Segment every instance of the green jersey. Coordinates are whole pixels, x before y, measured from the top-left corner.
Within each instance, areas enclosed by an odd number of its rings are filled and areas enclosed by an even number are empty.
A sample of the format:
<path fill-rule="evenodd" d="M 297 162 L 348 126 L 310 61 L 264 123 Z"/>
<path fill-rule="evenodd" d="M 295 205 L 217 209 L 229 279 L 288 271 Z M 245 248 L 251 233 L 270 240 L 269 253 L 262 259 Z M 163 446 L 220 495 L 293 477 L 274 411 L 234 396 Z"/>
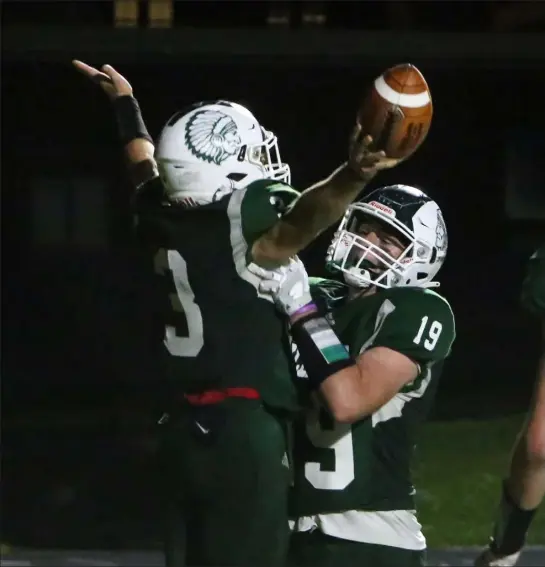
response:
<path fill-rule="evenodd" d="M 523 283 L 522 290 L 522 303 L 524 308 L 530 312 L 541 317 L 545 317 L 545 245 L 543 245 L 531 257 L 528 264 L 526 276 Z"/>
<path fill-rule="evenodd" d="M 295 482 L 292 501 L 292 516 L 299 517 L 335 513 L 353 510 L 384 511 L 414 509 L 413 488 L 410 475 L 410 465 L 414 444 L 415 426 L 425 418 L 433 398 L 442 361 L 448 356 L 455 336 L 454 316 L 449 305 L 439 294 L 424 289 L 403 287 L 379 291 L 375 294 L 347 301 L 345 284 L 324 280 L 311 280 L 313 294 L 318 302 L 327 305 L 333 327 L 354 358 L 372 347 L 387 347 L 405 355 L 418 364 L 419 373 L 413 382 L 402 388 L 397 395 L 372 415 L 352 425 L 335 423 L 317 403 L 296 426 L 295 449 Z"/>
<path fill-rule="evenodd" d="M 135 200 L 137 233 L 158 278 L 157 295 L 161 301 L 160 311 L 164 332 L 163 339 L 167 379 L 174 395 L 237 387 L 257 389 L 264 402 L 272 406 L 287 409 L 296 408 L 296 395 L 289 374 L 289 352 L 282 348 L 287 342 L 285 324 L 270 300 L 261 296 L 258 291 L 259 280 L 247 270 L 252 243 L 272 227 L 298 194 L 288 185 L 268 180 L 257 181 L 210 204 L 192 209 L 187 209 L 164 203 L 162 182 L 157 178 L 140 189 Z"/>

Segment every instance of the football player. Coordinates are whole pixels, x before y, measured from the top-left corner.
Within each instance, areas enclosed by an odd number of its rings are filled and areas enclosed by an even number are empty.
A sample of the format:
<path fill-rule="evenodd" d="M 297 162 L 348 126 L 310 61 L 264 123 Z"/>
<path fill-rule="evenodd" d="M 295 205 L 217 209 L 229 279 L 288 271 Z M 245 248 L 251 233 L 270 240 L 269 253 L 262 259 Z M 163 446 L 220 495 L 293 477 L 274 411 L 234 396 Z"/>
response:
<path fill-rule="evenodd" d="M 536 384 L 529 414 L 515 444 L 508 478 L 504 481 L 500 505 L 489 546 L 476 560 L 476 566 L 514 566 L 517 562 L 525 541 L 526 535 L 536 511 L 545 496 L 545 349 L 542 348 L 541 358 L 538 364 Z M 545 269 L 545 245 L 531 257 L 522 291 L 522 305 L 529 311 L 541 319 L 543 336 L 545 337 Z"/>
<path fill-rule="evenodd" d="M 447 232 L 439 205 L 417 189 L 399 184 L 378 189 L 348 208 L 327 254 L 328 267 L 342 273 L 345 283 L 309 278 L 299 260 L 272 272 L 253 265 L 252 272 L 262 278 L 261 291 L 271 293 L 278 307 L 289 317 L 299 379 L 313 403 L 295 429 L 294 461 L 295 479 L 291 511 L 294 524 L 289 563 L 299 567 L 324 567 L 373 565 L 385 567 L 423 565 L 426 543 L 417 519 L 410 470 L 416 427 L 425 417 L 432 402 L 443 360 L 449 355 L 455 335 L 454 316 L 447 301 L 431 289 L 440 285 L 434 280 L 447 254 Z"/>
<path fill-rule="evenodd" d="M 101 86 L 113 102 L 119 132 L 136 189 L 134 202 L 137 231 L 163 281 L 166 371 L 170 386 L 170 407 L 163 421 L 162 450 L 166 498 L 169 504 L 166 556 L 168 567 L 183 565 L 270 566 L 283 565 L 288 544 L 287 491 L 290 480 L 286 438 L 289 414 L 299 408 L 289 372 L 290 351 L 281 349 L 287 338 L 284 324 L 269 298 L 257 290 L 260 280 L 247 269 L 250 262 L 269 267 L 281 266 L 342 215 L 345 208 L 377 172 L 398 163 L 368 149 L 371 140 L 356 128 L 350 144 L 349 160 L 328 177 L 300 195 L 289 186 L 289 166 L 281 161 L 275 135 L 264 129 L 246 108 L 228 101 L 198 104 L 171 117 L 162 130 L 157 148 L 148 134 L 129 82 L 108 65 L 98 70 L 76 60 L 76 68 Z"/>

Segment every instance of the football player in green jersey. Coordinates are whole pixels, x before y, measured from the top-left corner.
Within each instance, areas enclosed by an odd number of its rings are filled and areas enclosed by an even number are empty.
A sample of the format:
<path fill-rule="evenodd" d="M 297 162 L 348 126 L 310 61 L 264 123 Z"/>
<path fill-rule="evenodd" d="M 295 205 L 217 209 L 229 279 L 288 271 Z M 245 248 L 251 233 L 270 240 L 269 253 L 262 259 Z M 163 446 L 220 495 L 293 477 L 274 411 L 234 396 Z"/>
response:
<path fill-rule="evenodd" d="M 434 280 L 448 252 L 446 227 L 438 205 L 418 189 L 401 185 L 376 189 L 365 198 L 349 207 L 328 252 L 328 265 L 343 274 L 346 284 L 308 278 L 300 260 L 272 272 L 252 265 L 252 272 L 262 278 L 261 291 L 271 293 L 278 307 L 289 317 L 299 377 L 314 403 L 295 430 L 294 461 L 295 476 L 291 512 L 295 524 L 289 560 L 297 567 L 331 567 L 342 565 L 414 566 L 423 564 L 426 543 L 416 516 L 410 466 L 416 426 L 425 418 L 433 398 L 443 360 L 449 355 L 455 335 L 454 317 L 447 301 L 431 289 L 439 284 Z"/>
<path fill-rule="evenodd" d="M 476 562 L 476 566 L 501 566 L 510 567 L 517 563 L 525 541 L 526 535 L 536 511 L 545 496 L 545 349 L 542 343 L 542 353 L 538 364 L 536 385 L 529 414 L 515 444 L 508 478 L 504 481 L 500 505 L 489 547 L 480 555 Z M 545 338 L 545 254 L 545 246 L 541 246 L 530 259 L 527 272 L 522 289 L 522 303 L 524 308 L 542 320 L 542 334 Z"/>
<path fill-rule="evenodd" d="M 161 280 L 164 303 L 164 355 L 170 405 L 161 430 L 165 496 L 169 506 L 166 557 L 168 566 L 205 565 L 276 567 L 284 563 L 288 540 L 287 492 L 290 479 L 286 451 L 287 416 L 297 408 L 295 389 L 289 373 L 290 351 L 281 349 L 287 340 L 285 325 L 268 297 L 258 291 L 259 279 L 248 271 L 249 262 L 272 267 L 282 265 L 343 214 L 346 207 L 377 172 L 397 163 L 367 149 L 371 140 L 356 127 L 350 143 L 349 160 L 328 177 L 300 195 L 289 186 L 289 167 L 280 160 L 276 136 L 264 129 L 245 107 L 226 101 L 200 104 L 173 116 L 164 127 L 156 148 L 148 133 L 129 83 L 109 65 L 102 72 L 78 61 L 74 65 L 103 88 L 113 102 L 120 134 L 137 191 L 134 200 L 137 232 Z"/>

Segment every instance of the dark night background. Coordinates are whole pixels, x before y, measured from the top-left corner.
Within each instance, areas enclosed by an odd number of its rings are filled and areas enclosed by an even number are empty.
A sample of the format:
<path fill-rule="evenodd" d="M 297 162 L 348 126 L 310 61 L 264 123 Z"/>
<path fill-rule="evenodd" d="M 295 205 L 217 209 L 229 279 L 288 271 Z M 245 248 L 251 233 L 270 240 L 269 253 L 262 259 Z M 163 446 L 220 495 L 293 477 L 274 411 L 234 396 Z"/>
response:
<path fill-rule="evenodd" d="M 136 260 L 128 204 L 130 189 L 125 178 L 112 112 L 104 94 L 69 67 L 74 56 L 94 65 L 110 63 L 129 79 L 153 137 L 175 110 L 199 99 L 224 98 L 246 103 L 262 123 L 277 134 L 283 159 L 291 163 L 293 184 L 300 189 L 325 176 L 346 157 L 347 137 L 363 92 L 374 76 L 400 60 L 326 61 L 247 59 L 189 61 L 171 54 L 134 62 L 112 52 L 108 59 L 67 47 L 63 57 L 37 53 L 22 55 L 5 44 L 2 65 L 2 334 L 3 500 L 6 538 L 27 543 L 112 546 L 150 540 L 156 535 L 152 464 L 155 366 L 154 321 L 146 274 Z M 537 323 L 519 311 L 518 296 L 525 260 L 545 236 L 545 168 L 543 157 L 545 78 L 543 63 L 507 60 L 495 65 L 467 59 L 445 65 L 432 55 L 412 62 L 424 72 L 434 96 L 435 114 L 428 140 L 408 162 L 381 176 L 373 186 L 395 182 L 414 184 L 434 196 L 443 209 L 449 232 L 449 255 L 442 273 L 442 293 L 451 301 L 457 320 L 458 336 L 451 359 L 446 363 L 434 419 L 483 418 L 523 410 L 528 401 L 539 338 Z M 61 21 L 106 27 L 111 19 L 111 3 L 55 3 L 4 3 L 3 27 L 26 23 L 57 24 Z M 493 9 L 468 2 L 451 9 L 450 30 L 436 7 L 414 8 L 412 25 L 419 29 L 480 31 L 493 21 Z M 340 4 L 332 23 L 339 28 L 347 24 L 364 29 L 392 30 L 389 11 L 373 3 Z M 238 3 L 244 21 L 236 20 L 224 3 L 207 10 L 212 25 L 259 25 L 267 4 Z M 330 232 L 304 252 L 311 271 L 321 273 Z M 184 5 L 180 10 L 186 23 L 205 26 L 202 7 Z"/>

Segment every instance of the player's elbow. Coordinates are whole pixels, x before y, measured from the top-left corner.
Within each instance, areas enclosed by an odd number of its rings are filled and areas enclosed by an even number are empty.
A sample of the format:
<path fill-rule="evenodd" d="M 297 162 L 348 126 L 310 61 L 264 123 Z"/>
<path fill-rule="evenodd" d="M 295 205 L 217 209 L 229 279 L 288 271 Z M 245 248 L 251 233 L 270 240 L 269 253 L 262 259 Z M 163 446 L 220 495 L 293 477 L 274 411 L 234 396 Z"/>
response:
<path fill-rule="evenodd" d="M 329 408 L 333 418 L 337 423 L 346 424 L 352 424 L 356 422 L 361 418 L 361 414 L 353 407 L 349 404 L 330 404 Z"/>
<path fill-rule="evenodd" d="M 317 234 L 312 233 L 300 226 L 282 219 L 275 224 L 270 230 L 254 241 L 251 251 L 253 261 L 260 266 L 267 268 L 274 268 L 288 264 L 290 259 L 307 245 Z"/>

